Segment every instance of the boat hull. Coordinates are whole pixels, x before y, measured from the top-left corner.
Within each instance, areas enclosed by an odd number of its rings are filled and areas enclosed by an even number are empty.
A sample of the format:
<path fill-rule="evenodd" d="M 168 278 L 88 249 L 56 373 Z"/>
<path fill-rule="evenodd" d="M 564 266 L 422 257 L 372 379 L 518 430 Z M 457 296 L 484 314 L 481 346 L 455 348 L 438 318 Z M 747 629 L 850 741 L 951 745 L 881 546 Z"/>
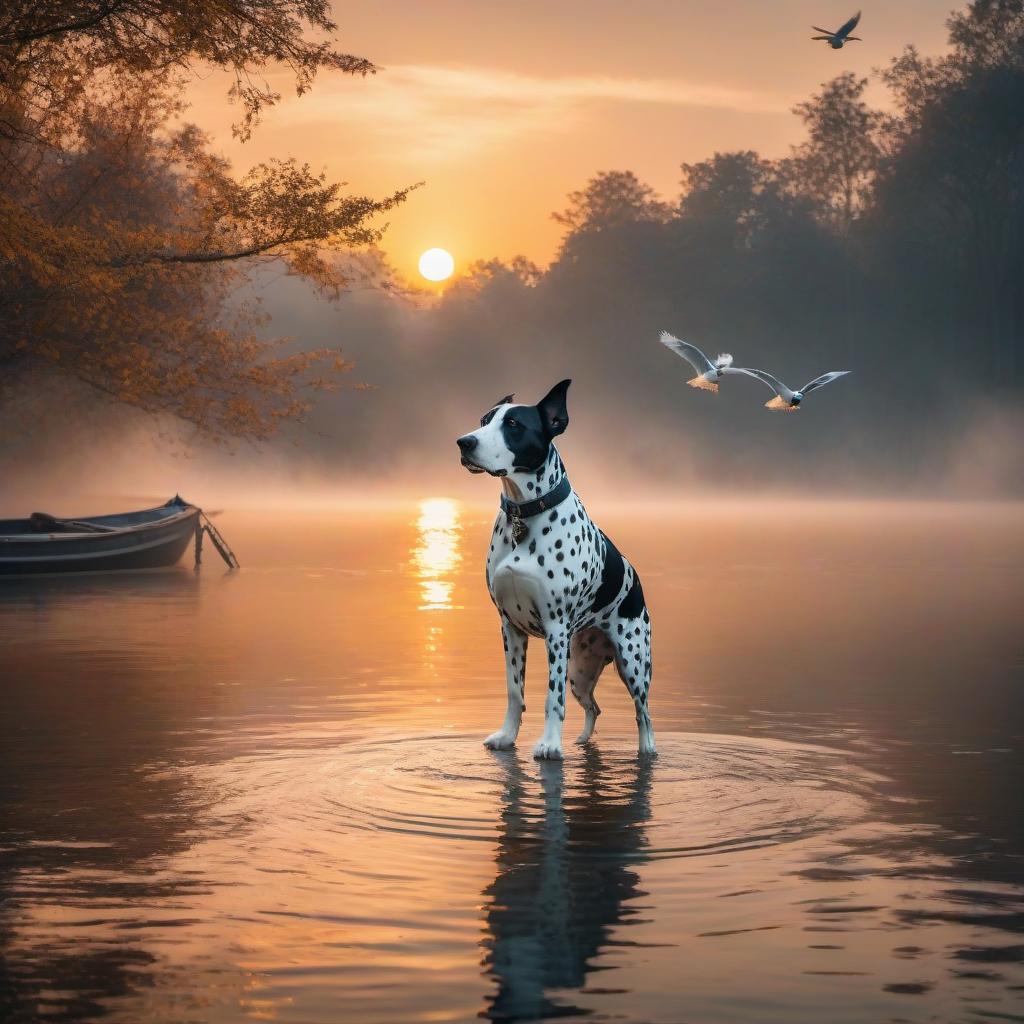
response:
<path fill-rule="evenodd" d="M 195 538 L 200 510 L 193 506 L 185 506 L 167 517 L 101 533 L 68 533 L 0 535 L 0 577 L 63 573 L 148 569 L 172 566 L 178 562 Z"/>

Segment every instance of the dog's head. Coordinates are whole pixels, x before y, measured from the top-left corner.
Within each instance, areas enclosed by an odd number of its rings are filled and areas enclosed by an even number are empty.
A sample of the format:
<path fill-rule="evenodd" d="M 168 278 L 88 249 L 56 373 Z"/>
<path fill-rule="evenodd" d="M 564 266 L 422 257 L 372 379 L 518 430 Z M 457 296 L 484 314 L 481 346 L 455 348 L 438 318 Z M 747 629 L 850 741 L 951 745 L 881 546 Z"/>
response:
<path fill-rule="evenodd" d="M 567 379 L 558 383 L 534 406 L 512 404 L 513 395 L 505 396 L 481 418 L 479 428 L 457 439 L 463 465 L 472 473 L 487 472 L 494 476 L 507 476 L 515 472 L 535 472 L 544 465 L 554 437 L 564 432 L 568 423 L 566 393 L 572 381 Z"/>

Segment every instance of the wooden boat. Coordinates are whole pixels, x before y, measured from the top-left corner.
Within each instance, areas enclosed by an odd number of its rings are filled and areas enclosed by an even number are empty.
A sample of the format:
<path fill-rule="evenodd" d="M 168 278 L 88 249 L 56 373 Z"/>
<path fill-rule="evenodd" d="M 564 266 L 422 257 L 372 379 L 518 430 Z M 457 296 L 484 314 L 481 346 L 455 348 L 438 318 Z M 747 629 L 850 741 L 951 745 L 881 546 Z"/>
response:
<path fill-rule="evenodd" d="M 208 529 L 201 525 L 202 510 L 177 496 L 164 505 L 146 510 L 99 516 L 61 519 L 42 513 L 33 513 L 28 519 L 0 520 L 0 576 L 155 568 L 174 565 L 197 538 L 198 531 Z"/>

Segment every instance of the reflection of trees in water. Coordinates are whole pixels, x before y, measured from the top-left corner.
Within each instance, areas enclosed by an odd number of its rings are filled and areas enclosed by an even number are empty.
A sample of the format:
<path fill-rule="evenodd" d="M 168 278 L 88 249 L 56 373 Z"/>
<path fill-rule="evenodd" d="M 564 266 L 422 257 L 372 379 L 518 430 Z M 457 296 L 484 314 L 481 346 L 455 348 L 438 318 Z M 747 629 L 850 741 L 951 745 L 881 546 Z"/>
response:
<path fill-rule="evenodd" d="M 540 805 L 531 793 L 534 783 L 514 753 L 496 755 L 505 767 L 505 787 L 495 881 L 482 893 L 487 900 L 484 967 L 498 986 L 482 1015 L 496 1022 L 580 1014 L 582 1008 L 548 997 L 548 990 L 580 989 L 595 966 L 592 960 L 613 941 L 611 931 L 640 912 L 627 902 L 643 895 L 635 868 L 645 857 L 652 765 L 647 760 L 626 766 L 627 779 L 608 768 L 595 748 L 582 753 L 582 792 L 566 794 L 562 763 L 540 763 Z"/>

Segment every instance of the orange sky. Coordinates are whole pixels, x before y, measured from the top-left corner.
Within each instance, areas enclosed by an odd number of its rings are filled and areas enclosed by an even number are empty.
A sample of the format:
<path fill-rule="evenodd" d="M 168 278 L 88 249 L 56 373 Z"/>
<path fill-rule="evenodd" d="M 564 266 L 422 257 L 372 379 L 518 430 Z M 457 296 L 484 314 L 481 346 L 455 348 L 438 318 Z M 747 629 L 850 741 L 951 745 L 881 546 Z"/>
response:
<path fill-rule="evenodd" d="M 716 150 L 753 148 L 768 156 L 782 155 L 800 136 L 800 125 L 789 108 L 844 69 L 867 75 L 911 41 L 928 54 L 944 48 L 949 0 L 900 0 L 899 4 L 866 3 L 859 32 L 865 39 L 837 52 L 809 39 L 811 23 L 835 28 L 852 13 L 858 0 L 630 0 L 516 0 L 361 0 L 335 6 L 341 48 L 376 61 L 385 70 L 367 80 L 325 75 L 306 96 L 296 99 L 285 77 L 273 80 L 285 96 L 244 147 L 231 138 L 230 125 L 239 112 L 226 103 L 227 80 L 214 74 L 191 87 L 192 118 L 208 130 L 239 171 L 269 156 L 295 156 L 373 196 L 421 180 L 427 183 L 393 214 L 384 247 L 403 274 L 414 275 L 417 256 L 432 245 L 449 249 L 460 268 L 478 258 L 524 254 L 544 264 L 551 258 L 561 231 L 548 215 L 599 169 L 630 169 L 667 196 L 676 194 L 680 162 L 702 159 Z"/>

